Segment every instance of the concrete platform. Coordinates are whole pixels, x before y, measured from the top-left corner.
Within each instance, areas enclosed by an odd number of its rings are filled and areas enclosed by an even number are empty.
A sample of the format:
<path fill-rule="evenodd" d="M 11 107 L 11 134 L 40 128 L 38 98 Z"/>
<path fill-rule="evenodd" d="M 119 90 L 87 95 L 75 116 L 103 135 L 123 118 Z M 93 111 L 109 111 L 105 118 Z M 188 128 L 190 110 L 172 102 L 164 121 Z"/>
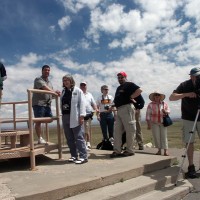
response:
<path fill-rule="evenodd" d="M 54 152 L 45 156 L 38 156 L 36 160 L 37 167 L 37 171 L 29 171 L 29 159 L 27 158 L 10 160 L 2 162 L 0 162 L 0 199 L 32 200 L 49 200 L 62 199 L 95 189 L 125 181 L 148 173 L 166 168 L 174 164 L 178 164 L 175 156 L 161 156 L 155 155 L 156 150 L 148 148 L 143 151 L 136 151 L 136 155 L 129 157 L 112 159 L 108 156 L 113 152 L 93 149 L 89 153 L 89 162 L 85 164 L 81 165 L 70 163 L 66 160 L 70 157 L 68 150 L 64 147 L 63 156 L 63 160 L 57 160 L 58 156 L 56 152 Z M 157 179 L 155 177 L 150 177 L 150 179 Z"/>

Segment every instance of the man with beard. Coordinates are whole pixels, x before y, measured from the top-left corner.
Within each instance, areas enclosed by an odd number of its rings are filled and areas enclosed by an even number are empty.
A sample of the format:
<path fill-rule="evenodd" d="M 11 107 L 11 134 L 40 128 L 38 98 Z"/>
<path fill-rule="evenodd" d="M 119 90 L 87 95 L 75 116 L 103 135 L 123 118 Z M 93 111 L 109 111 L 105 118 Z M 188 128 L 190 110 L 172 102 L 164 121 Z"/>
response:
<path fill-rule="evenodd" d="M 134 155 L 134 139 L 136 130 L 135 119 L 135 108 L 133 102 L 135 101 L 134 99 L 140 95 L 142 91 L 139 86 L 138 86 L 132 82 L 128 82 L 127 79 L 127 75 L 126 73 L 122 71 L 117 74 L 119 84 L 120 84 L 117 89 L 115 95 L 114 102 L 117 109 L 117 115 L 115 124 L 114 143 L 114 151 L 110 156 L 111 158 L 122 157 L 130 156 Z M 126 150 L 122 153 L 121 149 L 122 141 L 122 135 L 125 131 L 126 133 L 126 139 L 127 145 Z"/>

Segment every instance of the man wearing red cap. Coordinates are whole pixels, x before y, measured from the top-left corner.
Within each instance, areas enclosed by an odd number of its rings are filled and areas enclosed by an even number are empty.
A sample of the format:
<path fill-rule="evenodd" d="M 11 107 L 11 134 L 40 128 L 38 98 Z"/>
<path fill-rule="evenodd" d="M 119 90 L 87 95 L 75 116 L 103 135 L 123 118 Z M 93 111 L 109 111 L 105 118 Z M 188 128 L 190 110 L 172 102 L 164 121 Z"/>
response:
<path fill-rule="evenodd" d="M 120 157 L 130 156 L 134 155 L 134 137 L 136 132 L 135 115 L 135 108 L 133 103 L 134 99 L 140 95 L 142 91 L 139 86 L 131 82 L 127 82 L 127 75 L 124 71 L 117 73 L 118 81 L 120 85 L 117 89 L 115 95 L 114 102 L 117 109 L 117 114 L 115 126 L 114 141 L 114 151 L 110 156 L 111 158 Z M 122 135 L 125 131 L 126 133 L 126 141 L 127 145 L 126 150 L 122 153 L 121 149 L 122 139 Z"/>

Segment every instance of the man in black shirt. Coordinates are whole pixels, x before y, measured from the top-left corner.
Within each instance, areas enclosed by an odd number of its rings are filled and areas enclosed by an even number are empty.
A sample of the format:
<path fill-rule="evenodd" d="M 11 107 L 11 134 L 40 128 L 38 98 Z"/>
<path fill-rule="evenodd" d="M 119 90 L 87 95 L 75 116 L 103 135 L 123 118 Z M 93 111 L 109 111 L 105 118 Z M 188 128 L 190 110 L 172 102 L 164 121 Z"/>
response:
<path fill-rule="evenodd" d="M 183 123 L 183 140 L 187 146 L 188 142 L 189 144 L 187 151 L 187 155 L 189 164 L 188 169 L 188 173 L 185 175 L 190 178 L 195 178 L 197 177 L 194 164 L 193 163 L 194 143 L 195 136 L 195 132 L 192 135 L 191 131 L 193 128 L 195 120 L 199 107 L 200 103 L 200 99 L 195 91 L 196 91 L 197 87 L 200 87 L 200 86 L 196 85 L 197 81 L 196 83 L 197 78 L 200 78 L 200 68 L 192 68 L 189 75 L 190 75 L 190 79 L 183 82 L 175 89 L 171 95 L 170 94 L 169 100 L 174 101 L 182 99 L 181 100 L 181 108 L 182 116 L 181 116 Z M 200 116 L 198 116 L 197 124 L 196 125 L 195 130 L 196 132 L 197 130 L 199 137 L 200 135 Z"/>
<path fill-rule="evenodd" d="M 1 103 L 2 94 L 3 86 L 3 82 L 7 77 L 6 70 L 3 64 L 3 63 L 0 62 L 0 101 Z"/>
<path fill-rule="evenodd" d="M 134 138 L 136 130 L 135 119 L 135 108 L 133 104 L 135 98 L 140 95 L 142 91 L 139 86 L 131 82 L 127 82 L 127 75 L 125 72 L 121 72 L 117 74 L 117 75 L 120 86 L 117 89 L 115 95 L 114 102 L 117 109 L 117 114 L 115 126 L 114 143 L 114 152 L 109 156 L 112 158 L 124 156 L 130 156 L 134 155 Z M 125 131 L 126 133 L 126 141 L 127 145 L 126 149 L 122 154 L 121 149 L 122 139 L 122 135 Z"/>

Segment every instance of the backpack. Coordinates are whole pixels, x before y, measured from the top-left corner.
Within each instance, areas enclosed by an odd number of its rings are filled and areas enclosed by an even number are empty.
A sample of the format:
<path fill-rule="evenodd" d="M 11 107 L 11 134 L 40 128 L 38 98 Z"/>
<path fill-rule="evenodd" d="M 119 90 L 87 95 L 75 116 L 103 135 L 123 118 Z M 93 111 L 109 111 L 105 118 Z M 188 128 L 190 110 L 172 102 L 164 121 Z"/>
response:
<path fill-rule="evenodd" d="M 135 109 L 142 109 L 144 106 L 145 102 L 141 94 L 135 98 L 133 99 L 137 102 L 135 103 L 133 103 L 135 107 Z"/>
<path fill-rule="evenodd" d="M 103 150 L 113 150 L 113 146 L 111 142 L 107 139 L 104 140 L 97 145 L 96 149 Z"/>

